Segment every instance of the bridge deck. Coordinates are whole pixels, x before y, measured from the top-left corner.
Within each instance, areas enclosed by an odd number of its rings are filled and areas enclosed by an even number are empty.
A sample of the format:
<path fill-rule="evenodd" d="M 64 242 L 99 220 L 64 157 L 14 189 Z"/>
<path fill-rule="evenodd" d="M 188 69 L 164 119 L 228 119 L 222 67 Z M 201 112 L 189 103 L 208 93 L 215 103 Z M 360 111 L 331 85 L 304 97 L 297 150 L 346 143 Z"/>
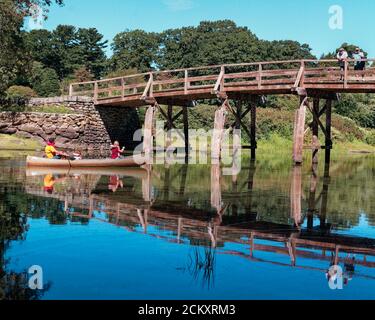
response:
<path fill-rule="evenodd" d="M 70 84 L 70 95 L 79 95 L 92 97 L 97 105 L 104 105 L 130 107 L 139 107 L 149 105 L 151 99 L 156 99 L 159 104 L 168 104 L 186 106 L 193 100 L 216 98 L 219 94 L 223 94 L 232 99 L 238 99 L 248 95 L 289 94 L 294 94 L 301 90 L 305 90 L 308 94 L 351 93 L 375 93 L 375 69 L 372 65 L 373 59 L 367 60 L 369 67 L 364 71 L 354 71 L 353 60 L 346 60 L 344 70 L 340 70 L 336 60 L 309 60 L 277 61 L 254 63 L 235 64 L 163 71 L 159 71 L 109 79 Z"/>

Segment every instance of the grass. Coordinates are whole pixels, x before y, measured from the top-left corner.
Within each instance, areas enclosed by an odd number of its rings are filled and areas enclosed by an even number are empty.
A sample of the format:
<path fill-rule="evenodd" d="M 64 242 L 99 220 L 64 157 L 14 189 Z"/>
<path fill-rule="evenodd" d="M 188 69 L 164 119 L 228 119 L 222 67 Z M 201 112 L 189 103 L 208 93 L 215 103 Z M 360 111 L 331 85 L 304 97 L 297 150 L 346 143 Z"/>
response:
<path fill-rule="evenodd" d="M 0 108 L 0 112 L 32 112 L 47 113 L 68 114 L 73 114 L 77 113 L 73 110 L 65 106 L 59 105 L 47 105 L 45 106 L 37 106 L 33 107 L 25 106 L 1 106 Z"/>
<path fill-rule="evenodd" d="M 8 135 L 0 134 L 0 151 L 3 150 L 20 150 L 31 151 L 40 150 L 41 146 L 39 142 L 35 140 L 23 138 L 12 135 Z"/>

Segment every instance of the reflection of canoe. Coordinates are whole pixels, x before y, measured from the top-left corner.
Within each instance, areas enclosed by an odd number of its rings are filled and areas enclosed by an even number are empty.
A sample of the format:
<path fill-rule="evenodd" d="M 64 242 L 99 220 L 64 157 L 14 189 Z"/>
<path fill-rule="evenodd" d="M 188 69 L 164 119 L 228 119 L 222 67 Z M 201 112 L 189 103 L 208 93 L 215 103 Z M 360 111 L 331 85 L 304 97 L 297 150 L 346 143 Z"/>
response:
<path fill-rule="evenodd" d="M 143 168 L 53 168 L 31 167 L 26 168 L 26 177 L 43 176 L 48 174 L 69 175 L 95 175 L 110 176 L 114 175 L 138 178 L 139 179 L 147 179 L 147 170 Z"/>
<path fill-rule="evenodd" d="M 112 159 L 93 159 L 73 160 L 75 161 L 67 160 L 48 159 L 46 158 L 34 157 L 28 156 L 26 162 L 28 166 L 33 167 L 56 168 L 108 168 L 131 167 L 138 167 L 145 164 L 145 162 L 142 155 L 138 155 L 136 156 L 132 156 L 121 159 L 114 160 Z"/>

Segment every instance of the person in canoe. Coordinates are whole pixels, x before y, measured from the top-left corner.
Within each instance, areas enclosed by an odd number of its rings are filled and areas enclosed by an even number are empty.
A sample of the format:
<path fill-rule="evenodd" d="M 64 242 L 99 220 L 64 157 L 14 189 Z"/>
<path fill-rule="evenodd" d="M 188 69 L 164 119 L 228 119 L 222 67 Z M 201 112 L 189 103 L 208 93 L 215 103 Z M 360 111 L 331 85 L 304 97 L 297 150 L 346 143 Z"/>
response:
<path fill-rule="evenodd" d="M 47 144 L 45 148 L 45 154 L 46 158 L 51 159 L 61 159 L 62 155 L 60 152 L 56 150 L 55 145 L 55 139 L 53 138 L 49 138 Z"/>
<path fill-rule="evenodd" d="M 55 146 L 55 138 L 49 138 L 47 144 L 45 148 L 45 155 L 47 159 L 62 159 L 63 157 L 66 158 L 70 158 L 69 155 L 63 152 L 58 151 Z M 73 160 L 75 159 L 70 159 Z"/>
<path fill-rule="evenodd" d="M 123 146 L 122 150 L 118 141 L 115 141 L 111 146 L 111 159 L 120 159 L 122 154 L 124 153 L 125 149 Z"/>

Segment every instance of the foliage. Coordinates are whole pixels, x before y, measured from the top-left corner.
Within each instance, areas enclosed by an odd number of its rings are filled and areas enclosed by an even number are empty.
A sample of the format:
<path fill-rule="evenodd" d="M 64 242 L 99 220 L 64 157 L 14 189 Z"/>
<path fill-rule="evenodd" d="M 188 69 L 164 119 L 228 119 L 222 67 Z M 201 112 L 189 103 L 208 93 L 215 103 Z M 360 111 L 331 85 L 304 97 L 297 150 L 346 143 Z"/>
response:
<path fill-rule="evenodd" d="M 375 130 L 372 130 L 368 132 L 366 136 L 366 143 L 368 143 L 370 145 L 375 146 Z"/>
<path fill-rule="evenodd" d="M 54 69 L 49 68 L 45 67 L 39 62 L 34 62 L 32 70 L 32 75 L 30 80 L 33 87 L 39 96 L 46 97 L 51 96 L 55 96 L 60 94 L 60 85 L 59 81 L 58 76 Z"/>
<path fill-rule="evenodd" d="M 61 6 L 64 0 L 1 0 L 0 11 L 0 24 L 1 28 L 0 37 L 0 95 L 4 93 L 8 86 L 17 79 L 18 76 L 26 71 L 31 60 L 30 56 L 26 54 L 26 49 L 21 30 L 24 18 L 33 14 L 36 5 L 44 9 L 45 15 L 47 12 L 47 7 L 51 5 L 54 2 Z"/>
<path fill-rule="evenodd" d="M 94 28 L 80 28 L 76 29 L 74 26 L 66 25 L 59 25 L 56 29 L 51 32 L 46 30 L 34 30 L 24 35 L 25 41 L 28 49 L 33 60 L 41 63 L 47 67 L 55 70 L 61 79 L 65 78 L 72 74 L 78 69 L 85 68 L 97 78 L 101 76 L 106 64 L 106 59 L 104 51 L 107 45 L 107 41 L 103 41 L 103 36 Z"/>
<path fill-rule="evenodd" d="M 335 108 L 335 112 L 339 114 L 350 118 L 356 121 L 357 124 L 363 127 L 370 128 L 375 128 L 375 95 L 371 94 L 343 94 L 340 101 Z"/>
<path fill-rule="evenodd" d="M 142 72 L 147 72 L 153 69 L 156 57 L 159 47 L 158 35 L 155 33 L 148 33 L 142 30 L 132 30 L 134 31 L 127 30 L 116 35 L 112 45 L 113 55 L 109 63 L 111 71 L 129 69 L 135 68 Z"/>
<path fill-rule="evenodd" d="M 34 90 L 29 87 L 21 86 L 12 86 L 8 88 L 6 92 L 8 98 L 14 99 L 15 98 L 22 98 L 29 99 L 37 96 L 37 94 Z"/>
<path fill-rule="evenodd" d="M 16 78 L 19 71 L 23 68 L 25 59 L 22 58 L 23 48 L 23 43 L 20 30 L 23 23 L 23 17 L 17 10 L 14 1 L 9 0 L 1 1 L 0 10 L 0 24 L 1 28 L 0 37 L 0 95 L 4 93 L 7 88 Z"/>
<path fill-rule="evenodd" d="M 78 69 L 74 72 L 74 79 L 73 77 L 74 82 L 84 82 L 93 80 L 95 77 L 91 72 L 84 67 L 82 67 Z"/>

